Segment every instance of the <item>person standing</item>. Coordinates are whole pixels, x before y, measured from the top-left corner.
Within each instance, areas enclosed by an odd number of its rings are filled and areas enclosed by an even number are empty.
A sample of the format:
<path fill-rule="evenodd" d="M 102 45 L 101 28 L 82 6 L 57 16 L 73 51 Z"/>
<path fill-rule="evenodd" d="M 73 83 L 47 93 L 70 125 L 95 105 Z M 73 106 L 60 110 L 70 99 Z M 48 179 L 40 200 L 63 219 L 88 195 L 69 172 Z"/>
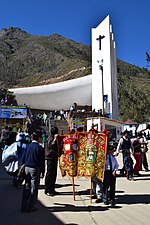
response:
<path fill-rule="evenodd" d="M 0 138 L 2 142 L 5 138 L 6 138 L 8 130 L 8 126 L 6 126 L 2 128 L 1 133 L 1 138 Z"/>
<path fill-rule="evenodd" d="M 64 120 L 65 119 L 64 114 L 64 110 L 62 108 L 60 111 L 61 120 Z"/>
<path fill-rule="evenodd" d="M 142 156 L 141 145 L 141 141 L 140 139 L 142 138 L 142 134 L 140 133 L 138 133 L 136 138 L 135 138 L 132 140 L 134 149 L 134 154 L 133 154 L 136 161 L 136 162 L 133 169 L 133 174 L 137 176 L 141 176 L 142 175 L 138 172 L 141 170 L 142 170 Z"/>
<path fill-rule="evenodd" d="M 17 142 L 20 138 L 20 134 L 23 134 L 24 133 L 21 127 L 19 127 L 16 135 L 16 140 Z"/>
<path fill-rule="evenodd" d="M 116 178 L 116 172 L 118 169 L 118 163 L 116 158 L 113 154 L 115 150 L 116 149 L 112 146 L 108 145 L 108 147 L 106 155 L 106 160 L 104 176 L 103 185 L 103 201 L 105 205 L 107 205 L 111 204 L 113 207 L 115 204 L 115 200 Z"/>
<path fill-rule="evenodd" d="M 47 126 L 47 114 L 44 112 L 42 116 L 43 121 L 43 125 L 46 126 Z"/>
<path fill-rule="evenodd" d="M 12 126 L 8 127 L 8 130 L 5 137 L 4 142 L 5 143 L 4 150 L 8 148 L 8 146 L 9 146 L 15 142 L 16 138 L 16 132 L 14 132 L 12 127 L 10 127 Z"/>
<path fill-rule="evenodd" d="M 145 170 L 145 172 L 148 172 L 149 170 L 148 165 L 147 154 L 146 156 L 148 149 L 148 142 L 145 134 L 142 134 L 142 137 L 140 138 L 141 144 L 141 148 L 142 160 L 142 164 Z"/>
<path fill-rule="evenodd" d="M 98 203 L 102 202 L 103 189 L 103 185 L 102 180 L 98 179 L 95 173 L 91 178 L 91 180 L 93 188 L 93 194 L 95 194 L 91 197 L 94 199 L 96 199 L 96 201 L 94 202 Z"/>
<path fill-rule="evenodd" d="M 3 149 L 5 144 L 5 140 L 7 136 L 8 128 L 8 126 L 6 126 L 2 128 L 1 133 L 0 144 L 1 144 L 0 148 L 2 148 Z"/>
<path fill-rule="evenodd" d="M 121 153 L 122 151 L 123 165 L 123 166 L 121 170 L 120 169 L 120 174 L 123 175 L 124 175 L 128 172 L 125 169 L 125 163 L 124 165 L 125 161 L 124 163 L 126 156 L 127 158 L 130 152 L 132 154 L 134 150 L 133 147 L 133 146 L 129 137 L 130 133 L 128 130 L 126 130 L 123 132 L 123 136 L 120 139 L 118 145 L 117 144 L 116 155 L 118 155 L 120 151 Z"/>
<path fill-rule="evenodd" d="M 135 180 L 133 178 L 133 163 L 134 165 L 133 160 L 130 153 L 127 153 L 129 154 L 125 157 L 124 161 L 125 171 L 127 172 L 126 177 L 127 175 L 127 179 L 131 181 L 131 180 Z"/>
<path fill-rule="evenodd" d="M 35 205 L 37 200 L 38 194 L 38 188 L 40 181 L 40 177 L 41 173 L 43 178 L 44 177 L 45 169 L 45 155 L 43 147 L 38 143 L 41 143 L 42 135 L 41 131 L 35 131 L 32 135 L 32 141 L 29 145 L 25 153 L 22 158 L 22 165 L 25 164 L 25 173 L 26 177 L 25 179 L 25 183 L 22 196 L 22 202 L 21 211 L 24 212 L 30 212 L 35 211 Z"/>
<path fill-rule="evenodd" d="M 57 127 L 52 127 L 51 130 L 51 134 L 52 135 L 48 136 L 45 147 L 45 155 L 47 162 L 47 170 L 45 178 L 45 194 L 49 196 L 53 196 L 59 194 L 59 193 L 55 191 L 55 186 L 57 174 L 58 155 L 58 147 L 57 143 L 58 129 Z"/>
<path fill-rule="evenodd" d="M 45 150 L 45 145 L 47 137 L 46 132 L 45 130 L 42 130 L 42 145 Z"/>

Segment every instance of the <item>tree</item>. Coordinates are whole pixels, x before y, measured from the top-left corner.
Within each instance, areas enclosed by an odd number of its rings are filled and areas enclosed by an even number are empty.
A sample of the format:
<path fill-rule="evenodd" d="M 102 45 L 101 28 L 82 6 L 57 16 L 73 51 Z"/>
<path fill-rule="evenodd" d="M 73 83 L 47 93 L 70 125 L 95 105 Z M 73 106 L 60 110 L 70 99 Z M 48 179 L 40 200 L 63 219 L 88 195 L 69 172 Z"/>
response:
<path fill-rule="evenodd" d="M 11 92 L 6 89 L 0 89 L 0 97 L 1 105 L 17 105 L 17 102 L 16 97 L 13 92 Z"/>

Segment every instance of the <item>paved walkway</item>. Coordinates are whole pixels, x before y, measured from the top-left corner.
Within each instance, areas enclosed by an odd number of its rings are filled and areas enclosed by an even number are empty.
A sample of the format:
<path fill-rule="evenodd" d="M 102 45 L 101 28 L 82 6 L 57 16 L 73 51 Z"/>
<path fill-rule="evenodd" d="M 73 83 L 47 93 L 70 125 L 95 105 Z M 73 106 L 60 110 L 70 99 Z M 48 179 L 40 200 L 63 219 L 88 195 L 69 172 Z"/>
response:
<path fill-rule="evenodd" d="M 75 177 L 75 188 L 76 192 L 75 201 L 73 200 L 72 189 L 72 180 L 67 177 L 62 178 L 58 169 L 57 190 L 62 194 L 54 197 L 49 197 L 44 194 L 44 180 L 41 181 L 39 192 L 38 211 L 29 214 L 20 212 L 22 190 L 22 186 L 18 188 L 14 188 L 11 183 L 11 177 L 6 174 L 2 164 L 0 166 L 0 225 L 62 225 L 64 224 L 69 225 L 118 225 L 148 225 L 150 222 L 150 172 L 141 171 L 142 176 L 135 178 L 135 181 L 129 181 L 124 177 L 117 177 L 116 196 L 116 205 L 114 208 L 110 206 L 106 206 L 102 203 L 96 204 L 94 201 L 90 203 L 89 191 L 90 185 L 90 181 L 82 177 L 78 179 Z M 150 149 L 148 154 L 150 166 Z M 117 158 L 120 162 L 121 158 Z"/>

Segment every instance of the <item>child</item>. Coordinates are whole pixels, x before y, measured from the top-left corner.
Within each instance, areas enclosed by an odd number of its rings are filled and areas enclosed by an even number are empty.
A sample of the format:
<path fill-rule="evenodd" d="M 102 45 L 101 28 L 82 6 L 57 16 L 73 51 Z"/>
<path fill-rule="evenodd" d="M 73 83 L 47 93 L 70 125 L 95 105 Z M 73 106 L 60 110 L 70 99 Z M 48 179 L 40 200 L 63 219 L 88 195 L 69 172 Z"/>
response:
<path fill-rule="evenodd" d="M 91 178 L 91 180 L 93 188 L 93 194 L 94 194 L 92 198 L 96 199 L 96 201 L 94 202 L 98 203 L 102 202 L 103 187 L 103 184 L 101 180 L 97 178 L 96 174 L 94 174 Z"/>
<path fill-rule="evenodd" d="M 126 174 L 128 180 L 133 180 L 133 161 L 129 152 L 124 159 L 124 163 Z"/>
<path fill-rule="evenodd" d="M 118 163 L 116 159 L 115 155 L 113 155 L 113 154 L 115 150 L 114 146 L 108 145 L 107 153 L 106 156 L 106 160 L 104 176 L 103 185 L 103 201 L 105 205 L 107 205 L 111 204 L 113 207 L 115 204 L 115 194 L 116 176 L 116 172 L 118 169 Z M 108 194 L 108 190 L 110 190 L 109 195 Z"/>

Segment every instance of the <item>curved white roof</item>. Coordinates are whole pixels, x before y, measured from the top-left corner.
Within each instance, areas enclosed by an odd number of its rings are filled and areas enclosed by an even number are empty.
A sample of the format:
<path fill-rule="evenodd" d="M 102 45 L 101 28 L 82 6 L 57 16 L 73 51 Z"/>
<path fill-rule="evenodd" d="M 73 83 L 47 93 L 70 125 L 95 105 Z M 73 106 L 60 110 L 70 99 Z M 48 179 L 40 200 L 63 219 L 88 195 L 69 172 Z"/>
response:
<path fill-rule="evenodd" d="M 60 110 L 62 109 L 67 110 L 75 103 L 77 103 L 77 105 L 92 105 L 92 75 L 88 75 L 83 77 L 66 81 L 47 85 L 22 88 L 9 89 L 9 91 L 13 91 L 15 95 L 19 105 L 26 104 L 31 108 L 33 109 L 54 110 Z"/>

